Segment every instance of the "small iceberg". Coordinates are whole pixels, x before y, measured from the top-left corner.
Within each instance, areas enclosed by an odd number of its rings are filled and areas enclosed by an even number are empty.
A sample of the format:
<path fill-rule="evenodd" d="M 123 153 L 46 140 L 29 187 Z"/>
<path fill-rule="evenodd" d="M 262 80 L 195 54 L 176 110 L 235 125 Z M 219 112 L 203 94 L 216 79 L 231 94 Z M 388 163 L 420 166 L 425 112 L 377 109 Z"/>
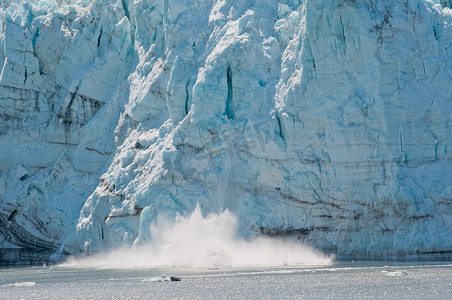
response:
<path fill-rule="evenodd" d="M 408 275 L 407 271 L 403 270 L 399 270 L 392 272 L 383 271 L 381 272 L 386 273 L 385 276 L 393 277 L 404 276 Z"/>
<path fill-rule="evenodd" d="M 172 275 L 168 276 L 164 274 L 159 277 L 158 277 L 143 279 L 142 282 L 156 282 L 173 281 L 181 281 L 183 277 L 177 276 Z"/>
<path fill-rule="evenodd" d="M 28 287 L 35 286 L 36 282 L 15 282 L 17 283 L 4 284 L 3 287 Z"/>

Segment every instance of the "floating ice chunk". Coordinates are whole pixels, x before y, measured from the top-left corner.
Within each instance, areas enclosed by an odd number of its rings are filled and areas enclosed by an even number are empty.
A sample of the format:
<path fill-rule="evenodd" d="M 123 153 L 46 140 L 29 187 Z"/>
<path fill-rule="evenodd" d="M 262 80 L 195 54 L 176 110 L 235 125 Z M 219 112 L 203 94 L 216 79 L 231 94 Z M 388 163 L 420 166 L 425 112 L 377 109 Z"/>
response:
<path fill-rule="evenodd" d="M 386 273 L 385 276 L 394 277 L 404 276 L 408 275 L 407 271 L 403 270 L 396 270 L 398 271 L 390 272 L 382 271 Z"/>
<path fill-rule="evenodd" d="M 170 281 L 170 277 L 164 274 L 159 277 L 155 277 L 143 279 L 142 282 L 159 282 Z"/>
<path fill-rule="evenodd" d="M 36 282 L 15 282 L 17 283 L 5 284 L 4 283 L 3 287 L 28 287 L 35 286 L 36 284 Z"/>
<path fill-rule="evenodd" d="M 181 281 L 181 277 L 177 276 L 170 275 L 170 276 L 164 274 L 159 277 L 155 277 L 151 278 L 143 279 L 142 282 L 156 282 L 173 281 Z"/>

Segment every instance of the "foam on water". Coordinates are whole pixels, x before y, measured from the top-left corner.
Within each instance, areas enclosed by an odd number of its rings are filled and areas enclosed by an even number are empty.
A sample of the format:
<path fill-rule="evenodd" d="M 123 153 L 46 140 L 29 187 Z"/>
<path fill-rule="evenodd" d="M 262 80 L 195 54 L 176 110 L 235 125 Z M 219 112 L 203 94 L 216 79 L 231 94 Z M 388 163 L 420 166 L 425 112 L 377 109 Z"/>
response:
<path fill-rule="evenodd" d="M 279 238 L 257 237 L 250 240 L 245 240 L 237 235 L 238 224 L 237 217 L 227 210 L 220 214 L 210 214 L 204 217 L 198 206 L 189 217 L 177 216 L 174 223 L 159 222 L 150 228 L 154 240 L 151 244 L 129 248 L 125 248 L 80 259 L 75 259 L 64 263 L 69 266 L 119 268 L 177 266 L 203 267 L 214 266 L 285 266 L 308 265 L 324 265 L 332 262 L 332 258 L 296 240 Z"/>

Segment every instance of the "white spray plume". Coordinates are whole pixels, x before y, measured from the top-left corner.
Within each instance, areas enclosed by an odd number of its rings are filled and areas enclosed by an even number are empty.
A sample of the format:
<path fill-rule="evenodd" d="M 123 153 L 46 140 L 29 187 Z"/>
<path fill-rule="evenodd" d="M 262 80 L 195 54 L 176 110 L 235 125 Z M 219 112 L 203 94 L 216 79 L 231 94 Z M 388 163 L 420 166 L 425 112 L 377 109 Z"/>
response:
<path fill-rule="evenodd" d="M 262 267 L 279 266 L 323 265 L 332 263 L 332 258 L 325 255 L 320 252 L 297 241 L 289 239 L 262 237 L 258 237 L 248 241 L 237 237 L 238 218 L 227 210 L 220 214 L 210 214 L 205 217 L 202 216 L 200 208 L 198 206 L 189 217 L 177 216 L 174 224 L 156 224 L 150 229 L 154 240 L 150 245 L 135 247 L 126 249 L 122 248 L 109 253 L 100 254 L 66 263 L 66 265 L 85 267 L 132 268 L 140 267 L 147 268 L 167 266 L 209 267 L 214 266 L 258 266 Z"/>

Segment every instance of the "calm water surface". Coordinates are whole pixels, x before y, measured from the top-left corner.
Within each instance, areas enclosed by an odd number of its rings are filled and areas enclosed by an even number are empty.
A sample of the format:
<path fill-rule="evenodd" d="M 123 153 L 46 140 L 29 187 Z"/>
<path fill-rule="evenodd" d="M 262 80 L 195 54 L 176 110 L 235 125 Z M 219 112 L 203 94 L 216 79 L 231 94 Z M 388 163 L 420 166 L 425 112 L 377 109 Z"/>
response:
<path fill-rule="evenodd" d="M 93 269 L 57 266 L 49 267 L 0 268 L 0 299 L 7 299 L 333 299 L 452 299 L 452 263 L 438 262 L 431 263 L 347 262 L 336 262 L 329 266 L 306 267 L 252 268 L 221 268 L 217 269 L 199 268 L 168 268 L 113 270 L 109 269 Z M 182 282 L 159 281 L 161 274 L 182 276 Z"/>

